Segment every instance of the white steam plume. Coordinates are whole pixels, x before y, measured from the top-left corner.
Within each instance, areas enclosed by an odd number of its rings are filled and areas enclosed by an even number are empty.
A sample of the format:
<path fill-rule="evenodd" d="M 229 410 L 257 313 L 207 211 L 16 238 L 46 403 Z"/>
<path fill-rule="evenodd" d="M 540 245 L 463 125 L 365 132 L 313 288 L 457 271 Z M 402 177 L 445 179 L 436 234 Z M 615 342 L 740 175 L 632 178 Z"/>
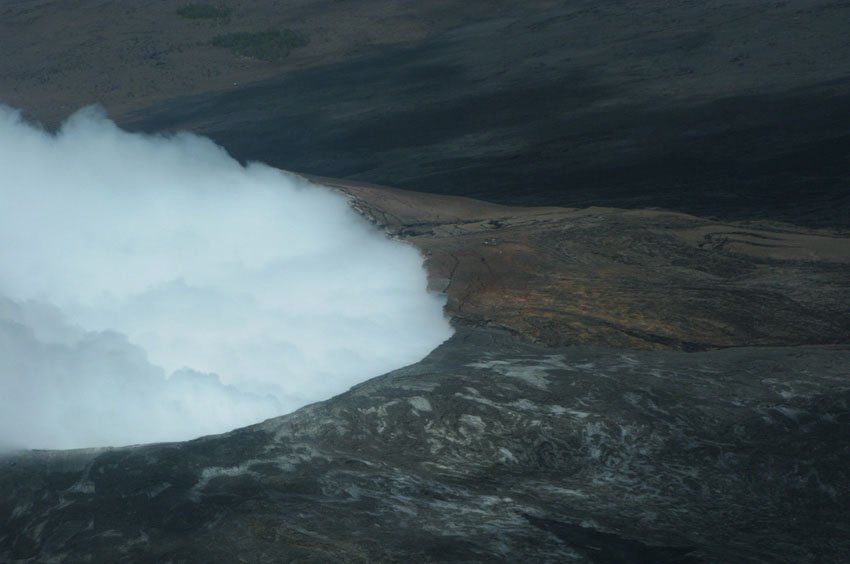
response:
<path fill-rule="evenodd" d="M 242 166 L 209 140 L 185 133 L 169 137 L 130 134 L 119 129 L 97 109 L 88 108 L 73 115 L 55 135 L 24 122 L 18 113 L 0 105 L 0 446 L 65 448 L 186 439 L 249 424 L 331 396 L 360 381 L 419 360 L 451 334 L 442 312 L 443 299 L 427 292 L 421 256 L 411 246 L 389 240 L 350 209 L 342 196 L 262 164 Z"/>

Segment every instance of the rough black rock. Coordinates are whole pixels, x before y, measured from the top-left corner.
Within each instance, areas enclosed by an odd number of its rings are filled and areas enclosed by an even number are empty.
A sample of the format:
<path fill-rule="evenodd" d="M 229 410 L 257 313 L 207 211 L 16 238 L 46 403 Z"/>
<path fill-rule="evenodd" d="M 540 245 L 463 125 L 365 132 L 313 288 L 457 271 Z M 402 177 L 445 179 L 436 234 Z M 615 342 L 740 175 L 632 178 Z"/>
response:
<path fill-rule="evenodd" d="M 393 561 L 708 562 L 840 562 L 850 555 L 850 346 L 745 348 L 696 353 L 646 352 L 597 347 L 544 348 L 491 329 L 464 329 L 420 363 L 374 379 L 328 401 L 231 433 L 180 443 L 79 451 L 18 453 L 0 458 L 0 561 L 147 561 L 168 562 Z"/>

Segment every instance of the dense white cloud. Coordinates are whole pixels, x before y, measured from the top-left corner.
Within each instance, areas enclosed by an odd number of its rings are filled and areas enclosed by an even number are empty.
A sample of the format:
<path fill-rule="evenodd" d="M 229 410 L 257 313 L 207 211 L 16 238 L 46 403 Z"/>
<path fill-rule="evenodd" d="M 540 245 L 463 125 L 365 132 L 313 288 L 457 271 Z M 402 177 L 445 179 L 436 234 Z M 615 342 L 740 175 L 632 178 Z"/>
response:
<path fill-rule="evenodd" d="M 451 333 L 442 313 L 443 298 L 428 293 L 421 257 L 413 247 L 389 239 L 355 214 L 340 195 L 259 163 L 243 167 L 212 142 L 194 135 L 145 136 L 123 132 L 94 108 L 74 114 L 55 135 L 23 121 L 17 112 L 0 106 L 0 444 L 56 448 L 184 439 L 255 422 L 334 395 L 362 380 L 419 360 Z"/>

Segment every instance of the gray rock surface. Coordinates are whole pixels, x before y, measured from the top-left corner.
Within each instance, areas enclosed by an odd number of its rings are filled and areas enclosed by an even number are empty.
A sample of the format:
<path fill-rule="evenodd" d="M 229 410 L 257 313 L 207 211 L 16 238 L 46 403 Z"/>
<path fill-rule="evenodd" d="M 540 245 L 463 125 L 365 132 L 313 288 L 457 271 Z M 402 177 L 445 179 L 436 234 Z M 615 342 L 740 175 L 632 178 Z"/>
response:
<path fill-rule="evenodd" d="M 492 329 L 464 329 L 420 363 L 369 381 L 333 399 L 251 427 L 183 443 L 81 451 L 20 453 L 0 458 L 0 561 L 314 562 L 365 561 L 736 562 L 840 562 L 850 554 L 850 346 L 731 349 L 696 353 L 637 351 L 598 347 L 545 348 Z"/>

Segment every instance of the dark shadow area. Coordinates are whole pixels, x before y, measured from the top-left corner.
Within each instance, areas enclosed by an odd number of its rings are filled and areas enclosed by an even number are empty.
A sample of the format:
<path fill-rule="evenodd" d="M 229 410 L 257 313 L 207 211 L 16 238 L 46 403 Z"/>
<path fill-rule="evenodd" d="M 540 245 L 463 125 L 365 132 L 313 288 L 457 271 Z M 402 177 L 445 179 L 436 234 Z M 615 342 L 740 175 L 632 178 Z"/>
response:
<path fill-rule="evenodd" d="M 176 100 L 131 116 L 121 124 L 134 130 L 157 131 L 185 128 L 209 136 L 241 160 L 259 160 L 289 170 L 371 182 L 422 191 L 469 196 L 506 204 L 576 206 L 659 207 L 722 219 L 772 219 L 813 226 L 850 227 L 850 79 L 824 81 L 801 86 L 789 76 L 786 84 L 735 95 L 701 95 L 698 84 L 675 98 L 645 93 L 673 81 L 659 69 L 643 81 L 610 72 L 602 61 L 570 57 L 575 48 L 562 41 L 573 19 L 511 14 L 464 26 L 416 44 L 374 49 L 357 58 L 332 65 L 293 72 L 281 78 L 224 92 Z M 684 74 L 712 33 L 680 34 L 673 46 L 637 34 L 631 40 L 641 62 L 661 51 L 680 57 Z"/>
<path fill-rule="evenodd" d="M 690 547 L 664 546 L 652 546 L 638 541 L 617 536 L 613 534 L 601 532 L 591 528 L 528 515 L 523 515 L 533 525 L 550 532 L 596 564 L 698 564 L 702 561 L 688 555 L 696 549 Z"/>

